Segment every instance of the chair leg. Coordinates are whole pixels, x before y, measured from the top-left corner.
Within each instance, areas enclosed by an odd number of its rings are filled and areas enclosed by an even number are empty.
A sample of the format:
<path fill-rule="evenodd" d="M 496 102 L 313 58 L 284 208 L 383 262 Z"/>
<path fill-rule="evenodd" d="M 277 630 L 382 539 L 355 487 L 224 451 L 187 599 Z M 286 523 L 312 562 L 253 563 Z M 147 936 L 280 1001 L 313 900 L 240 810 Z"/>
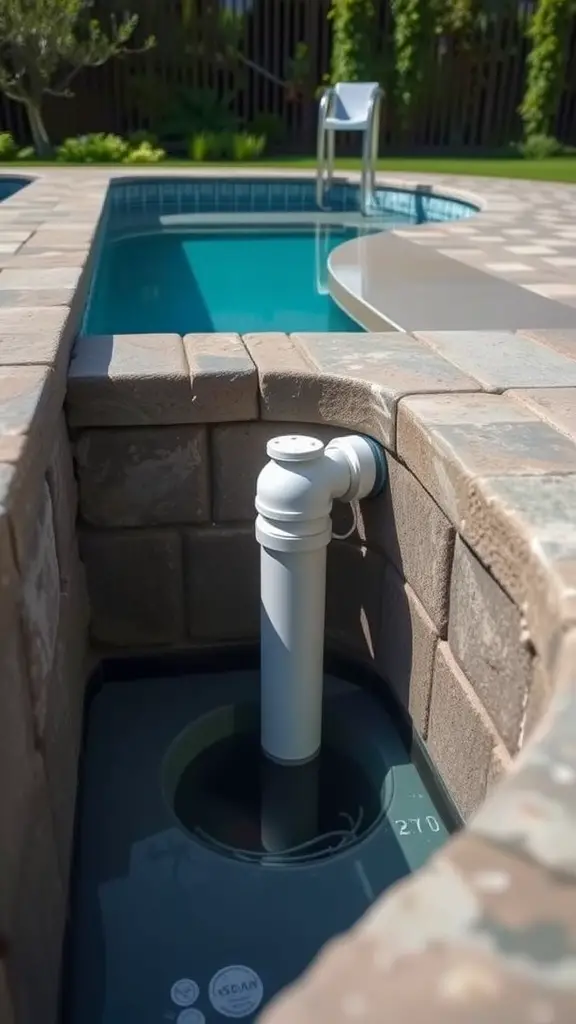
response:
<path fill-rule="evenodd" d="M 316 202 L 318 207 L 322 209 L 324 196 L 325 161 L 326 149 L 326 132 L 321 119 L 318 126 L 317 145 L 317 171 L 316 194 Z"/>
<path fill-rule="evenodd" d="M 370 163 L 371 146 L 370 131 L 370 126 L 367 126 L 362 137 L 361 179 L 360 188 L 360 208 L 363 215 L 368 215 L 369 197 Z"/>
<path fill-rule="evenodd" d="M 331 130 L 327 132 L 327 151 L 328 149 L 327 164 L 328 168 L 327 175 L 327 189 L 331 186 L 333 178 L 335 155 L 335 132 Z"/>

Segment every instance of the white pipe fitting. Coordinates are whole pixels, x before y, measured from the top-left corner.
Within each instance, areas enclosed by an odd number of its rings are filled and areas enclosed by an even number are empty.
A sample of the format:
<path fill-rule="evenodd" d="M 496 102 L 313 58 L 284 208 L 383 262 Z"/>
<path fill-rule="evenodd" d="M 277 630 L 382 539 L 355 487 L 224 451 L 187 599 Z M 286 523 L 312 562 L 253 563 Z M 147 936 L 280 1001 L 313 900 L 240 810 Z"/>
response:
<path fill-rule="evenodd" d="M 259 474 L 256 497 L 256 537 L 261 547 L 261 740 L 264 753 L 272 760 L 286 764 L 301 764 L 318 756 L 321 742 L 326 571 L 327 548 L 332 536 L 331 510 L 334 499 L 349 502 L 379 493 L 385 481 L 386 464 L 383 449 L 370 438 L 355 436 L 336 438 L 327 445 L 312 437 L 289 435 L 268 441 L 267 451 L 270 461 Z"/>

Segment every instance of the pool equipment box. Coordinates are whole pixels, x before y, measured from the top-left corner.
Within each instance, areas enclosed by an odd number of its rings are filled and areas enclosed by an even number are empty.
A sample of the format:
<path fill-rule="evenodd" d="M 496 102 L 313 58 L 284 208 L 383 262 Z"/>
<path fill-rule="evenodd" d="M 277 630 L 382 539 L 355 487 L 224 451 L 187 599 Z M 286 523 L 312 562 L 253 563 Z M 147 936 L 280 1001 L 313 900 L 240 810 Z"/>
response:
<path fill-rule="evenodd" d="M 254 1022 L 265 1005 L 285 986 L 297 978 L 329 939 L 352 926 L 390 884 L 423 864 L 448 836 L 435 800 L 412 761 L 386 708 L 370 693 L 332 676 L 325 680 L 323 753 L 316 784 L 309 785 L 315 769 L 310 766 L 298 777 L 308 783 L 291 792 L 300 769 L 281 769 L 257 790 L 259 673 L 238 671 L 106 683 L 94 694 L 89 707 L 80 802 L 65 1004 L 65 1024 L 216 1024 L 228 1018 Z"/>

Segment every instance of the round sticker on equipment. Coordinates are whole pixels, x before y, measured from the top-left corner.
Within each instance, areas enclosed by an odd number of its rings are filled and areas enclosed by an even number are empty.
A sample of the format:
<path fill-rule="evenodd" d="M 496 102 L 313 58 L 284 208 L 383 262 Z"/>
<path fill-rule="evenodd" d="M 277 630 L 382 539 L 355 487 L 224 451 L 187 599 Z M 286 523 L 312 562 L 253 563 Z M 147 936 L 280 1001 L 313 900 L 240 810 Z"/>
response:
<path fill-rule="evenodd" d="M 203 1013 L 198 1008 L 189 1008 L 181 1011 L 177 1017 L 176 1024 L 206 1024 L 206 1019 Z"/>
<path fill-rule="evenodd" d="M 183 1007 L 189 1007 L 196 1001 L 199 995 L 199 985 L 193 980 L 184 978 L 175 982 L 171 987 L 170 994 L 172 1002 L 178 1006 Z"/>
<path fill-rule="evenodd" d="M 263 984 L 259 976 L 250 967 L 239 965 L 231 965 L 220 970 L 211 979 L 209 987 L 209 998 L 214 1008 L 222 1015 L 231 1018 L 241 1018 L 249 1015 L 255 1011 L 261 1003 L 264 993 Z"/>

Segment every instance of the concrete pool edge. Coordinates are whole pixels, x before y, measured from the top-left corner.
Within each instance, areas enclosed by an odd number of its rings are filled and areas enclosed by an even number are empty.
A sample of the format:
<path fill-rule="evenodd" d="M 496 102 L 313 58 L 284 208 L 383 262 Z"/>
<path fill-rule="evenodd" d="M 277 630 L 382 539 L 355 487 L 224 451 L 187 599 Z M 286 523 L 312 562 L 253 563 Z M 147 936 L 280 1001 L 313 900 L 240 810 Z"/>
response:
<path fill-rule="evenodd" d="M 560 1021 L 573 1016 L 574 990 L 562 982 L 561 966 L 570 967 L 569 952 L 561 952 L 544 968 L 532 941 L 535 933 L 544 953 L 550 925 L 574 936 L 574 782 L 576 762 L 571 740 L 576 712 L 573 675 L 575 635 L 571 560 L 574 543 L 574 333 L 533 331 L 477 333 L 471 330 L 421 337 L 359 336 L 355 353 L 341 339 L 266 337 L 189 342 L 189 349 L 211 358 L 202 367 L 185 362 L 182 339 L 141 338 L 140 355 L 129 371 L 79 375 L 72 370 L 69 399 L 74 428 L 88 433 L 89 392 L 104 388 L 125 411 L 119 424 L 112 409 L 94 424 L 122 447 L 122 427 L 216 425 L 220 440 L 248 429 L 252 458 L 257 458 L 265 430 L 290 421 L 367 431 L 386 443 L 398 474 L 420 485 L 419 502 L 430 501 L 449 523 L 448 535 L 458 534 L 455 563 L 447 541 L 445 565 L 461 607 L 472 574 L 515 613 L 500 625 L 516 660 L 524 650 L 531 657 L 534 676 L 526 692 L 526 711 L 535 722 L 550 695 L 553 701 L 511 774 L 500 784 L 464 834 L 452 842 L 430 868 L 381 902 L 368 920 L 321 962 L 284 1011 L 293 1020 L 348 1019 L 346 996 L 363 996 L 375 1018 L 385 998 L 396 1013 L 427 1021 L 437 1004 L 460 1005 L 461 1018 L 492 1019 L 501 1008 L 512 1021 L 552 1011 Z M 62 507 L 61 468 L 48 471 L 48 500 L 44 478 L 56 440 L 70 456 L 59 416 L 65 387 L 67 357 L 77 326 L 78 293 L 72 273 L 46 274 L 45 269 L 84 271 L 106 186 L 105 172 L 57 172 L 43 179 L 29 204 L 23 192 L 2 204 L 0 224 L 30 237 L 5 269 L 27 271 L 27 290 L 12 273 L 0 311 L 2 365 L 13 383 L 3 402 L 3 565 L 13 561 L 10 586 L 2 592 L 3 622 L 20 610 L 22 591 L 39 564 L 60 577 L 58 608 L 50 608 L 47 622 L 35 619 L 28 604 L 25 649 L 28 661 L 37 642 L 51 652 L 65 604 L 74 620 L 68 643 L 59 638 L 60 657 L 83 645 L 81 583 L 70 584 L 76 573 L 72 481 Z M 46 742 L 8 762 L 7 779 L 17 770 L 26 780 L 26 807 L 14 808 L 9 854 L 28 836 L 17 915 L 5 923 L 10 947 L 0 964 L 8 979 L 4 998 L 19 1002 L 13 959 L 34 956 L 47 976 L 57 968 L 49 935 L 39 944 L 38 910 L 65 890 L 67 870 L 58 866 L 59 884 L 52 881 L 50 815 L 60 814 L 77 744 L 71 725 L 57 744 L 58 784 L 54 759 L 46 766 Z M 417 623 L 436 621 L 432 645 L 439 679 L 460 679 L 453 657 L 472 658 L 470 629 L 449 620 L 405 583 Z M 85 439 L 74 438 L 84 512 L 94 495 Z M 27 709 L 29 684 L 19 655 L 6 674 Z M 234 519 L 223 510 L 218 534 L 235 546 L 248 531 L 234 532 Z M 138 391 L 167 396 L 156 417 L 139 404 Z M 37 730 L 44 675 L 36 666 L 33 708 Z M 245 367 L 240 378 L 221 369 L 232 348 Z M 51 664 L 50 716 L 64 675 Z M 131 527 L 112 523 L 98 529 L 116 543 Z M 369 576 L 359 573 L 359 596 L 369 605 Z M 204 389 L 204 419 L 192 418 L 200 388 Z M 26 534 L 30 519 L 39 521 L 41 542 Z M 158 529 L 144 523 L 134 529 L 157 540 Z M 411 975 L 421 969 L 418 987 L 405 983 L 406 965 Z M 424 568 L 403 564 L 415 584 Z M 199 521 L 197 534 L 187 528 L 190 544 L 208 531 Z M 6 751 L 16 731 L 6 715 Z M 423 934 L 442 952 L 421 951 Z M 231 438 L 227 465 L 237 467 L 238 459 Z M 372 545 L 357 544 L 372 554 L 350 564 L 373 563 Z M 121 485 L 119 509 L 126 515 L 128 493 Z M 490 771 L 508 764 L 501 750 Z M 43 840 L 29 843 L 42 820 Z M 485 707 L 475 707 L 476 722 L 484 723 Z M 8 879 L 15 870 L 12 858 L 3 864 Z M 23 893 L 35 891 L 34 914 Z M 79 661 L 73 671 L 79 688 L 83 670 Z M 562 549 L 549 544 L 561 531 Z M 177 379 L 167 361 L 177 358 Z M 492 364 L 482 356 L 489 344 Z M 176 403 L 184 419 L 174 419 Z"/>

